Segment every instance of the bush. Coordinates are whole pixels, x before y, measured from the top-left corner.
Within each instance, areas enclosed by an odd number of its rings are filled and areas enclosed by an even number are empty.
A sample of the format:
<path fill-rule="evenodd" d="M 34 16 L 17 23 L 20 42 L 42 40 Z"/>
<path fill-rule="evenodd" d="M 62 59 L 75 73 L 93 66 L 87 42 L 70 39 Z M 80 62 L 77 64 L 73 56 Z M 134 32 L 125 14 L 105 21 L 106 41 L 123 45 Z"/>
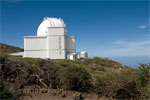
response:
<path fill-rule="evenodd" d="M 95 80 L 93 85 L 95 86 L 95 92 L 98 93 L 99 93 L 104 96 L 108 96 L 112 97 L 116 99 L 124 99 L 141 100 L 149 100 L 150 98 L 150 83 L 149 85 L 150 79 L 150 64 L 140 64 L 139 68 L 134 69 L 134 68 L 127 67 L 119 72 L 112 72 L 114 73 L 109 72 L 105 72 L 105 73 L 106 74 L 97 76 L 99 75 L 94 76 Z"/>
<path fill-rule="evenodd" d="M 105 72 L 105 74 L 100 76 L 96 76 L 95 79 L 96 79 L 94 84 L 95 88 L 95 90 L 96 92 L 102 94 L 100 95 L 108 96 L 119 99 L 121 98 L 124 99 L 129 99 L 133 98 L 132 99 L 137 97 L 138 99 L 138 93 L 137 84 L 135 83 L 136 79 L 135 76 L 136 70 L 132 69 L 125 69 L 127 70 L 123 70 L 119 72 Z M 134 85 L 136 87 L 131 87 Z"/>
<path fill-rule="evenodd" d="M 13 100 L 13 94 L 6 88 L 1 80 L 0 81 L 0 90 L 1 88 L 0 93 L 0 100 Z"/>
<path fill-rule="evenodd" d="M 138 73 L 137 83 L 139 83 L 139 85 L 138 85 L 141 95 L 140 94 L 141 99 L 146 99 L 146 100 L 150 99 L 150 64 L 140 64 L 140 66 L 138 68 L 139 72 Z"/>
<path fill-rule="evenodd" d="M 28 83 L 28 79 L 31 76 L 37 74 L 43 81 L 46 85 L 52 88 L 59 88 L 57 87 L 63 88 L 66 90 L 80 91 L 85 92 L 91 91 L 95 90 L 95 93 L 99 93 L 103 96 L 107 96 L 112 97 L 116 99 L 123 99 L 142 100 L 146 100 L 150 99 L 150 83 L 149 85 L 150 79 L 150 64 L 142 64 L 137 68 L 128 67 L 128 66 L 124 67 L 120 64 L 114 61 L 107 59 L 100 58 L 96 57 L 92 59 L 88 59 L 75 61 L 65 60 L 45 60 L 41 59 L 25 58 L 16 57 L 8 55 L 0 55 L 1 65 L 1 71 L 3 72 L 1 76 L 4 81 L 7 79 L 13 78 L 15 81 L 22 85 L 25 84 L 25 85 L 29 85 Z M 6 89 L 2 83 L 0 87 L 1 89 L 2 87 L 2 91 L 0 95 L 7 100 L 7 98 L 12 98 L 12 93 L 14 98 L 16 97 L 17 98 L 22 95 L 16 92 L 15 92 L 11 92 Z M 34 81 L 38 86 L 38 81 L 34 79 Z M 17 79 L 16 80 L 16 75 L 19 79 L 23 79 L 21 81 Z M 30 78 L 29 81 L 32 81 L 32 77 L 31 79 Z"/>
<path fill-rule="evenodd" d="M 0 54 L 0 63 L 3 64 L 7 63 L 8 60 L 7 55 L 4 55 Z"/>
<path fill-rule="evenodd" d="M 143 87 L 149 84 L 150 80 L 150 64 L 140 64 L 139 69 L 138 67 L 139 71 L 139 77 L 140 83 Z"/>
<path fill-rule="evenodd" d="M 81 67 L 72 66 L 67 68 L 66 68 L 63 70 L 61 70 L 65 72 L 60 72 L 63 74 L 60 74 L 60 83 L 65 86 L 63 87 L 68 90 L 79 91 L 86 91 L 89 86 L 91 82 L 91 76 L 85 69 Z"/>
<path fill-rule="evenodd" d="M 119 63 L 115 61 L 105 58 L 94 57 L 92 60 L 94 64 L 95 64 L 102 66 L 107 67 L 118 68 L 123 66 Z"/>

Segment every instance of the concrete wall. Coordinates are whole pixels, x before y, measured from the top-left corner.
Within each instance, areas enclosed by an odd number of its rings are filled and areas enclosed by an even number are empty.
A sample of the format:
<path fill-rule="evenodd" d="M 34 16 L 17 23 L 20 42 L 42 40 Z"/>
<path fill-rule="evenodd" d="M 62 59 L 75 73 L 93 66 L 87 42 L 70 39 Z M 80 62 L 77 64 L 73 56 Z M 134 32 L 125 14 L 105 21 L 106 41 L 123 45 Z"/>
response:
<path fill-rule="evenodd" d="M 41 58 L 45 59 L 47 55 L 46 54 L 46 50 L 44 51 L 39 51 L 34 50 L 30 51 L 24 51 L 24 56 L 23 57 L 36 58 Z"/>
<path fill-rule="evenodd" d="M 24 56 L 23 57 L 39 58 L 46 58 L 46 53 L 47 49 L 46 44 L 46 37 L 24 37 Z"/>
<path fill-rule="evenodd" d="M 65 49 L 65 37 L 63 36 L 48 36 L 47 39 L 47 46 L 49 46 L 49 48 L 47 49 L 51 50 L 55 50 L 58 49 L 56 50 L 61 49 Z"/>
<path fill-rule="evenodd" d="M 42 58 L 59 59 L 66 59 L 67 53 L 74 53 L 76 52 L 75 37 L 71 37 L 67 36 L 67 34 L 65 28 L 61 27 L 54 27 L 56 28 L 51 27 L 47 29 L 49 30 L 48 31 L 47 36 L 28 36 L 24 37 L 24 57 L 38 58 Z"/>
<path fill-rule="evenodd" d="M 65 46 L 66 48 L 65 43 L 65 37 L 66 33 L 65 32 L 65 28 L 60 28 L 56 27 L 58 28 L 51 28 L 53 27 L 49 28 L 48 29 L 47 44 L 47 58 L 54 59 L 66 59 L 66 52 L 65 48 L 66 50 Z"/>
<path fill-rule="evenodd" d="M 76 46 L 75 37 L 72 37 L 66 36 L 66 47 L 67 53 L 75 53 L 76 51 Z"/>
<path fill-rule="evenodd" d="M 46 34 L 51 35 L 56 35 L 54 36 L 58 35 L 60 36 L 61 35 L 67 35 L 67 34 L 64 27 L 49 27 L 48 29 L 48 33 Z"/>
<path fill-rule="evenodd" d="M 49 50 L 49 54 L 48 55 L 50 59 L 66 59 L 66 51 L 64 50 Z"/>

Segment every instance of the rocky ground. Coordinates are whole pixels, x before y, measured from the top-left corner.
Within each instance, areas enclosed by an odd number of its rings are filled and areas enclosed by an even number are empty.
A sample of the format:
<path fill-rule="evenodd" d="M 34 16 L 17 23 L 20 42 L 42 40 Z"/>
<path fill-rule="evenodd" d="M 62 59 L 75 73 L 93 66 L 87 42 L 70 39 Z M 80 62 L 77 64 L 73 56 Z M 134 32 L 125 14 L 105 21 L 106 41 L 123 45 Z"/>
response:
<path fill-rule="evenodd" d="M 68 92 L 64 91 L 61 93 L 46 93 L 34 94 L 26 96 L 25 96 L 21 99 L 26 100 L 114 100 L 112 98 L 106 97 L 102 97 L 97 94 L 89 94 L 77 92 L 73 92 L 69 91 Z"/>

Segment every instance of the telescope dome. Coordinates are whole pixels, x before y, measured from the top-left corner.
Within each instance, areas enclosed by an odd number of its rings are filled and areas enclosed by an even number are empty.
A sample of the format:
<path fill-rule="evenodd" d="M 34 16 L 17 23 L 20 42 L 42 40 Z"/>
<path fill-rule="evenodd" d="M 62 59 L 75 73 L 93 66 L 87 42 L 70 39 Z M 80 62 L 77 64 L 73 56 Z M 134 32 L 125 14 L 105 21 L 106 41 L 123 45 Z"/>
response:
<path fill-rule="evenodd" d="M 39 26 L 37 32 L 37 36 L 46 36 L 48 32 L 48 27 L 66 27 L 66 25 L 65 25 L 63 20 L 61 18 L 57 19 L 59 18 L 53 18 L 45 17 L 43 21 Z"/>
<path fill-rule="evenodd" d="M 88 53 L 85 51 L 81 51 L 81 53 L 79 54 L 85 55 Z"/>
<path fill-rule="evenodd" d="M 84 58 L 84 59 L 88 58 L 88 53 L 85 51 L 81 51 L 80 54 L 80 58 Z"/>

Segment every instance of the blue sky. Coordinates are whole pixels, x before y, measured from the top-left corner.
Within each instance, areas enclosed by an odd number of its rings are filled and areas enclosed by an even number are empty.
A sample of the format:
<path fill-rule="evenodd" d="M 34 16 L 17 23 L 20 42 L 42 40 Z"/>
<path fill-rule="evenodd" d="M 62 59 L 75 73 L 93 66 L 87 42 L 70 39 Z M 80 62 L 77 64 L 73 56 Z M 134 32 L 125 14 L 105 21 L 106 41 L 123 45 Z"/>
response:
<path fill-rule="evenodd" d="M 0 35 L 1 37 L 0 42 L 16 46 L 23 48 L 23 36 L 32 36 L 37 34 L 37 29 L 39 25 L 42 21 L 44 17 L 55 17 L 59 18 L 59 17 L 63 19 L 67 27 L 68 35 L 73 35 L 77 37 L 77 51 L 86 50 L 89 54 L 90 57 L 97 56 L 104 57 L 108 57 L 114 59 L 120 57 L 122 57 L 126 59 L 130 58 L 134 58 L 136 60 L 137 57 L 141 58 L 141 61 L 145 61 L 147 62 L 149 61 L 147 57 L 150 52 L 149 45 L 150 47 L 150 42 L 149 31 L 150 27 L 149 22 L 150 22 L 149 11 L 149 1 L 34 1 L 8 0 L 6 1 L 1 1 L 1 31 Z M 121 63 L 125 63 L 122 59 Z M 143 57 L 146 57 L 145 60 L 143 60 Z M 131 65 L 126 63 L 125 64 Z"/>

